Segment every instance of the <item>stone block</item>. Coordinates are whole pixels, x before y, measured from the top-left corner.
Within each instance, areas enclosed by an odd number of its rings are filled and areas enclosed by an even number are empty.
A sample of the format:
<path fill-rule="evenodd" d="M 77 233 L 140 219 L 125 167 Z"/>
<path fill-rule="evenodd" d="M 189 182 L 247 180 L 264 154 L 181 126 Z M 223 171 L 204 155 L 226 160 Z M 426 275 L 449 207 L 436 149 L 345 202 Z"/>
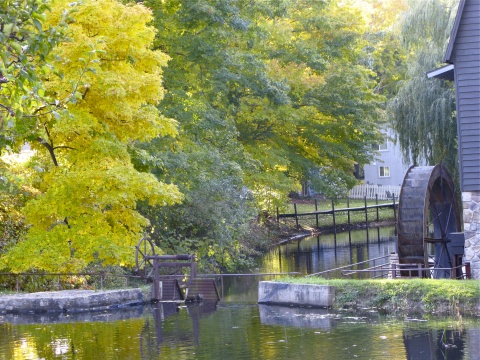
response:
<path fill-rule="evenodd" d="M 466 202 L 470 202 L 472 198 L 472 193 L 470 192 L 462 192 L 462 201 Z"/>
<path fill-rule="evenodd" d="M 473 218 L 473 212 L 471 210 L 467 209 L 464 208 L 463 213 L 463 219 L 464 223 L 471 223 Z"/>
<path fill-rule="evenodd" d="M 476 191 L 477 192 L 472 192 L 471 195 L 471 201 L 478 203 L 480 203 L 480 192 Z"/>
<path fill-rule="evenodd" d="M 464 233 L 465 239 L 470 239 L 476 236 L 476 232 L 472 231 L 465 231 Z"/>
<path fill-rule="evenodd" d="M 477 211 L 478 209 L 478 203 L 472 201 L 470 202 L 469 203 L 468 209 L 470 209 L 472 211 Z"/>
<path fill-rule="evenodd" d="M 474 211 L 476 212 L 473 212 L 472 222 L 479 224 L 480 222 L 480 212 L 478 211 Z"/>
<path fill-rule="evenodd" d="M 293 284 L 280 282 L 266 281 L 260 281 L 258 289 L 258 302 L 266 304 L 279 304 L 304 306 L 321 307 L 325 308 L 333 305 L 335 294 L 335 288 L 331 286 L 325 285 L 297 284 Z"/>

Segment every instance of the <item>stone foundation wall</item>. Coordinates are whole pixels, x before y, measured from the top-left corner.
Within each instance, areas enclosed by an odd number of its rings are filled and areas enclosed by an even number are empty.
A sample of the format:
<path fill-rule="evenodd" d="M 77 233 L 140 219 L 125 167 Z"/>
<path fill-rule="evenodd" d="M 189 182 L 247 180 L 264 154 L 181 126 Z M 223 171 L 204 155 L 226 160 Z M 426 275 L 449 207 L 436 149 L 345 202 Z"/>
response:
<path fill-rule="evenodd" d="M 471 267 L 472 278 L 476 279 L 480 279 L 480 192 L 462 192 L 463 214 L 465 241 L 465 257 L 464 261 L 470 263 Z"/>

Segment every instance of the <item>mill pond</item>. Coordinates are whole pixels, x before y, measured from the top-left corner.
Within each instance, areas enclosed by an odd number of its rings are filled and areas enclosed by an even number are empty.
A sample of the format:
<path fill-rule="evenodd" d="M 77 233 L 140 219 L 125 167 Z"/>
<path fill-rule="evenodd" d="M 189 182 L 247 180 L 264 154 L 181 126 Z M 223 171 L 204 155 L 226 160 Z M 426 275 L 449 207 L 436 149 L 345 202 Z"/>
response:
<path fill-rule="evenodd" d="M 477 359 L 480 352 L 480 320 L 473 318 L 401 318 L 384 315 L 370 310 L 354 312 L 261 305 L 257 304 L 257 282 L 273 277 L 224 277 L 223 288 L 223 300 L 218 303 L 203 302 L 178 307 L 171 303 L 162 303 L 113 311 L 73 315 L 58 314 L 50 315 L 0 315 L 0 360 L 49 359 L 289 359 Z M 291 272 L 311 273 L 383 256 L 395 250 L 394 228 L 380 228 L 358 231 L 308 238 L 284 244 L 274 249 L 258 262 L 257 273 Z"/>

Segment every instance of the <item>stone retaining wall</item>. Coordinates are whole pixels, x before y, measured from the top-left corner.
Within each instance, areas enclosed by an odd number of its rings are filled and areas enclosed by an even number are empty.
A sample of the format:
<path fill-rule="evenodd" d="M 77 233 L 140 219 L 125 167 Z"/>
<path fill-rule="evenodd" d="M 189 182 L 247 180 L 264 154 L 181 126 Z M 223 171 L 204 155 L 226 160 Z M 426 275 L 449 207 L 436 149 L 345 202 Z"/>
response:
<path fill-rule="evenodd" d="M 90 290 L 72 290 L 6 295 L 0 297 L 0 314 L 13 313 L 35 313 L 58 312 L 69 312 L 94 311 L 110 309 L 141 304 L 146 302 L 142 293 L 141 289 L 126 289 L 124 290 L 96 291 Z"/>

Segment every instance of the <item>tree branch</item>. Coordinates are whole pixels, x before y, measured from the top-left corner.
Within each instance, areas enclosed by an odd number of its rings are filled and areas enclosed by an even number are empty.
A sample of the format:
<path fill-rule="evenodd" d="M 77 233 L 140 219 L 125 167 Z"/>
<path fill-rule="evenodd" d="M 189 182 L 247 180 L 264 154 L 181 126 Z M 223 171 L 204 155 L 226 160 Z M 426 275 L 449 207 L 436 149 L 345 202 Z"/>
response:
<path fill-rule="evenodd" d="M 60 149 L 68 149 L 75 150 L 77 149 L 69 146 L 62 145 L 64 146 L 57 146 L 53 147 L 53 150 Z"/>
<path fill-rule="evenodd" d="M 44 139 L 40 137 L 39 137 L 34 140 L 38 141 L 41 144 L 45 146 L 49 152 L 50 155 L 55 166 L 58 166 L 58 163 L 55 155 L 53 146 L 50 144 Z"/>

